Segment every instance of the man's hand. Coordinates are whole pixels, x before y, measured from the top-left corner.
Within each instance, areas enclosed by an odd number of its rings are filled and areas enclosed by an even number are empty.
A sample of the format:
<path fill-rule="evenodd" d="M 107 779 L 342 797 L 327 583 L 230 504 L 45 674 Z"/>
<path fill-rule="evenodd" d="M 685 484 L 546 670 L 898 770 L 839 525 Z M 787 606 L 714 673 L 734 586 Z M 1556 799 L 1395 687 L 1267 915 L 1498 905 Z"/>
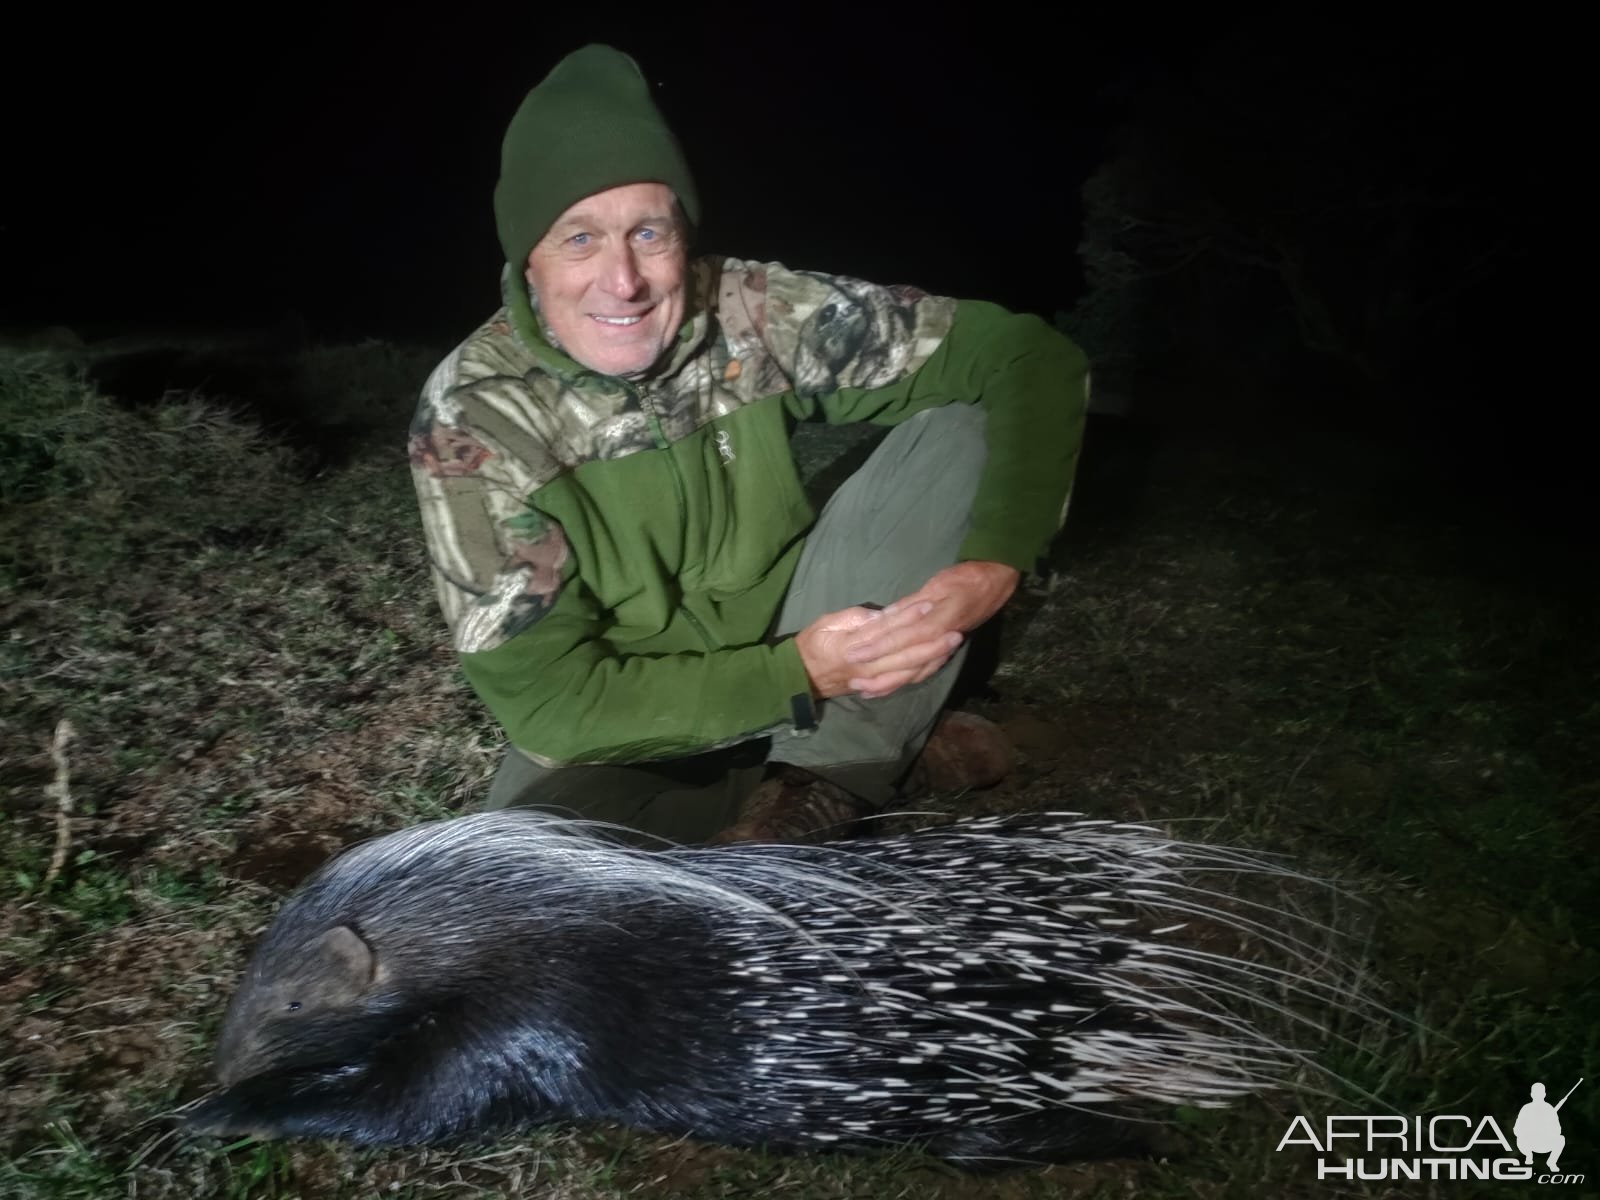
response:
<path fill-rule="evenodd" d="M 869 699 L 882 697 L 906 685 L 923 681 L 941 667 L 961 644 L 963 635 L 991 618 L 1015 592 L 1021 572 L 1003 563 L 971 561 L 958 563 L 935 574 L 920 590 L 881 609 L 876 621 L 855 621 L 844 633 L 842 648 L 844 661 L 852 666 L 845 690 Z"/>
<path fill-rule="evenodd" d="M 796 635 L 797 647 L 811 683 L 814 697 L 824 700 L 858 691 L 861 666 L 847 658 L 846 651 L 857 632 L 868 626 L 890 636 L 897 636 L 906 628 L 920 626 L 934 606 L 930 600 L 924 605 L 900 605 L 896 612 L 855 607 L 823 615 Z M 895 652 L 895 661 L 914 671 L 925 669 L 930 674 L 946 661 L 960 642 L 960 635 L 940 631 L 924 644 L 899 643 Z"/>

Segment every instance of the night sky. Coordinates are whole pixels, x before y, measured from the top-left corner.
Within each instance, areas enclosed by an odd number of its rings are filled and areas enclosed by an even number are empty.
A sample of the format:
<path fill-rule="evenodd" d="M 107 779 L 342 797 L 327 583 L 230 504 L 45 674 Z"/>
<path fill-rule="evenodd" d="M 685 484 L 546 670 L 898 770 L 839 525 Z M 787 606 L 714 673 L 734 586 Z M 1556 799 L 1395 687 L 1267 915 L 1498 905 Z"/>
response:
<path fill-rule="evenodd" d="M 556 20 L 550 8 L 477 34 L 462 25 L 488 21 L 487 9 L 433 5 L 427 18 L 347 5 L 302 26 L 259 17 L 156 36 L 145 18 L 61 18 L 71 25 L 39 43 L 47 59 L 8 77 L 11 156 L 25 182 L 0 198 L 6 324 L 68 324 L 89 335 L 174 322 L 243 324 L 300 312 L 314 336 L 456 340 L 495 306 L 498 257 L 490 205 L 502 130 L 521 98 L 563 54 L 590 40 L 610 41 L 638 58 L 691 156 L 707 217 L 699 248 L 998 301 L 1048 315 L 1069 305 L 1080 287 L 1078 187 L 1106 152 L 1106 135 L 1129 88 L 1195 51 L 1218 26 L 1216 16 L 1169 19 L 1155 32 L 1144 15 L 1017 19 L 975 27 L 972 9 L 960 22 L 836 13 L 799 6 L 788 22 L 654 16 L 596 22 Z"/>
<path fill-rule="evenodd" d="M 683 11 L 536 8 L 509 18 L 502 7 L 345 5 L 314 19 L 211 10 L 163 30 L 143 16 L 84 17 L 62 5 L 56 29 L 13 41 L 15 61 L 4 79 L 10 185 L 0 191 L 0 326 L 68 325 L 87 338 L 173 328 L 251 328 L 297 314 L 314 340 L 392 339 L 448 349 L 498 306 L 499 256 L 490 206 L 504 127 L 523 96 L 568 51 L 605 40 L 636 56 L 685 145 L 702 194 L 701 250 L 989 300 L 1051 318 L 1084 294 L 1082 184 L 1116 149 L 1115 131 L 1162 83 L 1218 63 L 1218 42 L 1247 31 L 1277 79 L 1328 87 L 1328 105 L 1348 103 L 1351 78 L 1371 129 L 1430 121 L 1448 144 L 1399 140 L 1351 163 L 1378 196 L 1409 185 L 1407 147 L 1428 153 L 1441 195 L 1495 193 L 1500 209 L 1463 208 L 1471 236 L 1441 243 L 1441 271 L 1492 248 L 1496 270 L 1459 303 L 1458 333 L 1412 356 L 1416 386 L 1386 404 L 1431 392 L 1410 436 L 1436 422 L 1493 456 L 1513 419 L 1523 475 L 1546 482 L 1549 434 L 1574 453 L 1565 427 L 1588 411 L 1576 392 L 1538 382 L 1575 314 L 1549 281 L 1568 276 L 1578 226 L 1561 218 L 1574 196 L 1554 181 L 1572 152 L 1570 110 L 1557 100 L 1572 34 L 1531 20 L 1497 23 L 1326 7 L 1307 5 L 1150 10 L 1137 5 L 1023 17 L 1002 5 L 962 6 L 960 17 L 932 18 L 933 8 L 801 5 L 688 18 Z M 1359 83 L 1369 61 L 1398 81 L 1429 80 L 1403 96 Z M 1269 88 L 1229 98 L 1247 123 L 1280 102 Z M 1289 150 L 1316 164 L 1315 130 L 1289 130 Z"/>

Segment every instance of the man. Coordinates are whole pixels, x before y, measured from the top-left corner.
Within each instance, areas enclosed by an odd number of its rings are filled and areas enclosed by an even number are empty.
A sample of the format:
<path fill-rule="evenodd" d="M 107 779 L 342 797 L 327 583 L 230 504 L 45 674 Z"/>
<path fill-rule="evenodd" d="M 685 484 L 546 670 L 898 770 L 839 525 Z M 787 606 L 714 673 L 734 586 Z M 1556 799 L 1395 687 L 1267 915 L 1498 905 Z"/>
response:
<path fill-rule="evenodd" d="M 439 600 L 467 677 L 513 743 L 490 790 L 490 807 L 523 804 L 566 810 L 672 840 L 807 839 L 881 808 L 913 774 L 927 787 L 986 786 L 1005 774 L 1010 752 L 996 727 L 963 713 L 939 717 L 971 632 L 998 611 L 1047 547 L 1065 514 L 1083 424 L 1087 369 L 1083 354 L 1043 322 L 992 306 L 726 258 L 688 256 L 700 204 L 689 168 L 632 58 L 594 44 L 570 54 L 524 99 L 504 138 L 494 211 L 505 260 L 503 308 L 452 352 L 429 377 L 411 433 L 410 453 Z M 798 419 L 895 427 L 817 518 L 802 491 L 788 440 Z M 759 763 L 729 772 L 730 758 L 770 737 L 765 779 L 744 799 Z"/>
<path fill-rule="evenodd" d="M 1554 1107 L 1547 1102 L 1545 1084 L 1536 1081 L 1530 1088 L 1530 1101 L 1521 1108 L 1514 1125 L 1514 1133 L 1519 1151 L 1524 1154 L 1526 1164 L 1531 1165 L 1535 1154 L 1547 1154 L 1547 1167 L 1550 1172 L 1558 1171 L 1558 1161 L 1566 1140 L 1562 1134 L 1559 1111 L 1577 1084 Z"/>

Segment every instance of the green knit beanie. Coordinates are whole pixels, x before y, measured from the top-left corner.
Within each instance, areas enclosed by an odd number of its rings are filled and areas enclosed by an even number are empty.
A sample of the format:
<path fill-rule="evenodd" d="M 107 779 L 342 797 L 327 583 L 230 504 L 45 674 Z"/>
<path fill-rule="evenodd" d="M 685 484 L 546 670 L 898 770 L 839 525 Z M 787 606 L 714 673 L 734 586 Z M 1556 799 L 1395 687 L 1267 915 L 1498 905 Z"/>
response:
<path fill-rule="evenodd" d="M 526 96 L 509 124 L 502 146 L 501 173 L 493 196 L 498 234 L 506 259 L 520 275 L 530 252 L 562 212 L 582 198 L 612 187 L 636 182 L 660 182 L 672 188 L 692 226 L 699 223 L 698 196 L 682 150 L 651 97 L 646 80 L 633 58 L 611 47 L 593 43 L 569 54 Z"/>

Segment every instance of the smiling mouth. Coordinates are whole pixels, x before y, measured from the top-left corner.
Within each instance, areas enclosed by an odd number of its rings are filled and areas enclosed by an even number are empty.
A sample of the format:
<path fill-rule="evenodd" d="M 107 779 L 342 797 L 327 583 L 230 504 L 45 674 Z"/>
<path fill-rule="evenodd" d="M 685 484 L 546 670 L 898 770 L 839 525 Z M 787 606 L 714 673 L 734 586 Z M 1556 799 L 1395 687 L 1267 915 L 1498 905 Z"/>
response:
<path fill-rule="evenodd" d="M 592 320 L 602 324 L 615 327 L 627 327 L 635 325 L 643 320 L 644 314 L 626 317 L 610 317 L 597 314 L 590 314 Z"/>

